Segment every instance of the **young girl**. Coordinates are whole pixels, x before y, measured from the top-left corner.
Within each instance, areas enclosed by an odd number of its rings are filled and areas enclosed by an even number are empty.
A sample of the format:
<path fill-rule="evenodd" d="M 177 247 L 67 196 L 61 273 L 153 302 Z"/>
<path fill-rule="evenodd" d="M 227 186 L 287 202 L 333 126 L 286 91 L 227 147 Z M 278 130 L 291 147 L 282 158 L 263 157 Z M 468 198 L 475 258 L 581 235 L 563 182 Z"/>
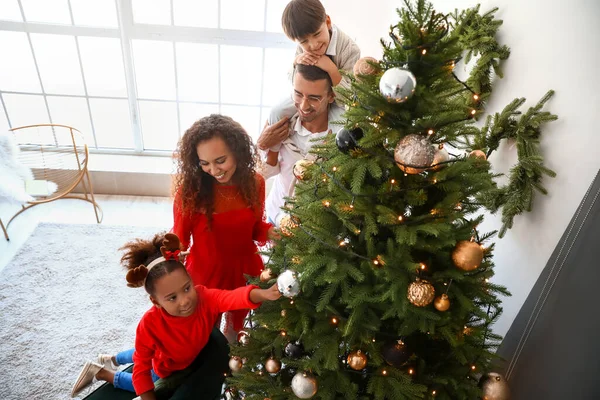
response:
<path fill-rule="evenodd" d="M 169 233 L 165 235 L 158 234 L 151 240 L 137 240 L 127 243 L 123 248 L 125 252 L 120 262 L 129 270 L 126 278 L 129 286 L 134 287 L 144 286 L 154 306 L 144 314 L 136 330 L 135 349 L 120 353 L 113 357 L 100 355 L 97 362 L 89 361 L 85 364 L 72 390 L 72 397 L 76 396 L 96 379 L 110 382 L 117 388 L 135 392 L 144 400 L 153 400 L 157 398 L 154 383 L 161 377 L 164 381 L 165 392 L 160 394 L 169 398 L 214 398 L 219 396 L 228 363 L 228 350 L 227 341 L 217 329 L 213 329 L 220 313 L 232 310 L 257 308 L 262 301 L 279 299 L 280 295 L 276 284 L 268 289 L 260 289 L 255 286 L 245 286 L 231 291 L 206 288 L 200 285 L 194 286 L 190 277 L 180 259 L 180 241 L 176 235 Z M 132 363 L 134 367 L 133 374 L 125 371 L 114 371 L 117 364 Z"/>
<path fill-rule="evenodd" d="M 277 237 L 274 227 L 264 221 L 265 182 L 261 175 L 255 172 L 257 158 L 255 149 L 249 136 L 239 123 L 228 117 L 220 115 L 210 115 L 195 122 L 185 133 L 178 146 L 178 170 L 174 208 L 174 226 L 172 230 L 182 240 L 182 249 L 187 249 L 192 241 L 189 255 L 186 260 L 186 267 L 194 283 L 203 285 L 209 288 L 232 289 L 246 285 L 244 274 L 258 276 L 264 267 L 256 245 L 264 245 L 268 239 Z M 224 331 L 230 341 L 242 327 L 246 310 L 233 312 Z"/>

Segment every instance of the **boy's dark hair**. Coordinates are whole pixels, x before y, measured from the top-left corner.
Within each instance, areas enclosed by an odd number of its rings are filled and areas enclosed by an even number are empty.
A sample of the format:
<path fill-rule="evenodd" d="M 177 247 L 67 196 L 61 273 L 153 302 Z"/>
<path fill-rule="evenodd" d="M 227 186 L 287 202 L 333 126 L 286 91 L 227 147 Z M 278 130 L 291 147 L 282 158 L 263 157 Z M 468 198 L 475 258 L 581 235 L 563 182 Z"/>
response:
<path fill-rule="evenodd" d="M 322 69 L 316 66 L 310 65 L 301 64 L 297 64 L 294 68 L 294 75 L 299 74 L 303 76 L 307 80 L 312 82 L 321 80 L 325 80 L 328 82 L 329 92 L 332 91 L 333 84 L 330 75 Z"/>
<path fill-rule="evenodd" d="M 323 6 L 319 0 L 291 0 L 284 10 L 282 16 L 282 26 L 285 34 L 292 40 L 300 39 L 316 32 L 326 20 L 327 15 Z"/>
<path fill-rule="evenodd" d="M 145 267 L 141 268 L 139 267 L 148 265 L 154 260 L 162 256 L 161 247 L 164 246 L 165 234 L 160 233 L 155 235 L 152 239 L 137 239 L 128 242 L 118 250 L 125 251 L 121 258 L 121 263 L 126 269 L 130 271 L 127 278 L 131 287 L 137 287 L 143 284 L 146 291 L 149 295 L 154 295 L 155 283 L 158 279 L 180 268 L 186 270 L 183 264 L 177 260 L 166 260 L 157 264 L 148 271 Z"/>

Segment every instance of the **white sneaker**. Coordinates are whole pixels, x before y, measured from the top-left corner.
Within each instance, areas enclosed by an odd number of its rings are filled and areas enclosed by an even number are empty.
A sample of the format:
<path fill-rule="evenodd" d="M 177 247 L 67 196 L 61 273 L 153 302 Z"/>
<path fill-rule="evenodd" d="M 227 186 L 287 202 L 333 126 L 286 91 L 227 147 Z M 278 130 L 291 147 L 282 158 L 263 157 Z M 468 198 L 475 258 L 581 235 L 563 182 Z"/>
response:
<path fill-rule="evenodd" d="M 72 390 L 71 396 L 72 398 L 76 397 L 86 388 L 94 382 L 95 376 L 104 366 L 91 361 L 85 362 L 85 364 L 80 373 Z"/>
<path fill-rule="evenodd" d="M 115 371 L 118 369 L 118 365 L 113 364 L 112 359 L 112 355 L 106 354 L 98 354 L 97 363 L 104 366 L 104 368 L 110 371 Z"/>

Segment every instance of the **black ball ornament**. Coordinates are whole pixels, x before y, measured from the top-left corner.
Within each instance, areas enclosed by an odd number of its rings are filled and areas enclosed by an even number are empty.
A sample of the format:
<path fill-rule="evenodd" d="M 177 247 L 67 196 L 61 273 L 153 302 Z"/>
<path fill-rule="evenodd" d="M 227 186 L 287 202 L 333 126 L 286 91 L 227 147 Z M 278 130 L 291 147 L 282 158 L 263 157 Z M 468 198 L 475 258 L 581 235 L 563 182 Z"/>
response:
<path fill-rule="evenodd" d="M 363 131 L 359 128 L 355 128 L 351 130 L 345 128 L 341 128 L 336 135 L 336 145 L 340 151 L 346 154 L 359 148 L 358 142 L 363 136 Z"/>

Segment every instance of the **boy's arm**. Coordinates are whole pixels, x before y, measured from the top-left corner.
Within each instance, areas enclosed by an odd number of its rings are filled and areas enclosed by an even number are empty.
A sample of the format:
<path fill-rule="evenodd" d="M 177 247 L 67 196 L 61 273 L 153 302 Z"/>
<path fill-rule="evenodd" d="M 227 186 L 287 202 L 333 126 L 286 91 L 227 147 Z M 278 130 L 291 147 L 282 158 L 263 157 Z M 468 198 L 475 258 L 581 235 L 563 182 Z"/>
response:
<path fill-rule="evenodd" d="M 331 78 L 334 87 L 338 85 L 342 80 L 342 76 L 339 71 L 338 67 L 328 56 L 324 55 L 320 57 L 315 65 L 323 70 L 329 74 Z"/>

